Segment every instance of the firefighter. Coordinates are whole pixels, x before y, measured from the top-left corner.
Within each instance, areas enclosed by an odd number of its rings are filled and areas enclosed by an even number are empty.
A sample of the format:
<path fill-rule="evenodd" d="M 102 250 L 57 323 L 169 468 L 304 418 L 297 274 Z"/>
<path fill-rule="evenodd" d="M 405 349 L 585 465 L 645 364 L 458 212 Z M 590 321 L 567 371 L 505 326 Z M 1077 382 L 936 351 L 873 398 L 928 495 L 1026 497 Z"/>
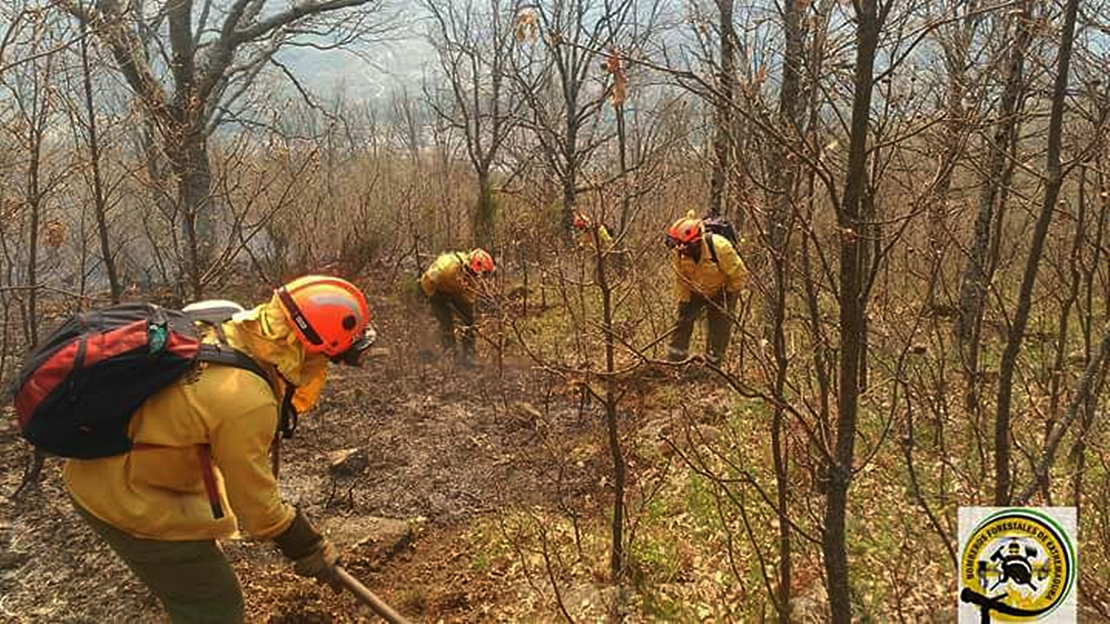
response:
<path fill-rule="evenodd" d="M 472 365 L 475 351 L 475 306 L 481 287 L 481 282 L 495 271 L 494 261 L 486 250 L 478 248 L 468 252 L 447 252 L 440 255 L 420 277 L 421 287 L 429 302 L 440 327 L 442 345 L 449 354 L 456 355 L 455 316 L 459 319 L 462 347 L 460 362 L 465 365 Z"/>
<path fill-rule="evenodd" d="M 603 224 L 595 224 L 586 216 L 577 212 L 572 223 L 577 239 L 579 249 L 596 249 L 598 242 L 602 251 L 607 252 L 612 251 L 613 241 L 609 228 Z"/>
<path fill-rule="evenodd" d="M 244 602 L 239 580 L 217 542 L 241 532 L 255 539 L 274 541 L 298 574 L 338 588 L 336 549 L 300 510 L 286 502 L 279 491 L 270 453 L 286 402 L 301 412 L 314 405 L 324 384 L 328 360 L 358 365 L 373 339 L 365 295 L 350 282 L 335 277 L 306 276 L 277 289 L 268 302 L 235 314 L 230 320 L 203 332 L 204 341 L 226 343 L 253 358 L 267 378 L 242 368 L 205 363 L 144 401 L 127 425 L 132 448 L 124 454 L 96 459 L 68 459 L 62 475 L 77 512 L 161 601 L 174 623 L 244 621 Z"/>
<path fill-rule="evenodd" d="M 696 318 L 702 310 L 706 311 L 708 328 L 706 360 L 717 365 L 724 356 L 729 344 L 736 301 L 745 281 L 747 271 L 732 242 L 724 236 L 707 231 L 704 222 L 691 211 L 685 217 L 674 222 L 667 231 L 666 244 L 671 250 L 672 267 L 675 274 L 675 296 L 678 306 L 676 326 L 672 334 L 667 354 L 669 361 L 680 361 L 687 358 L 689 345 Z"/>

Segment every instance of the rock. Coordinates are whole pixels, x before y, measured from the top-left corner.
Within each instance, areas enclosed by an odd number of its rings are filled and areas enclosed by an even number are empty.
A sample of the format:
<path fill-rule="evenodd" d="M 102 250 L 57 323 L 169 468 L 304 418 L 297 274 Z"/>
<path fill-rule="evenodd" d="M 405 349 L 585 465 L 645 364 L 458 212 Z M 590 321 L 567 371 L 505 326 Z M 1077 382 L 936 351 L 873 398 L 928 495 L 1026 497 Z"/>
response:
<path fill-rule="evenodd" d="M 412 525 L 404 520 L 371 516 L 356 516 L 352 517 L 338 517 L 325 520 L 323 526 L 330 540 L 341 550 L 352 550 L 371 549 L 380 553 L 387 559 L 391 558 L 413 543 L 414 534 Z"/>
<path fill-rule="evenodd" d="M 335 476 L 354 476 L 360 474 L 367 468 L 368 462 L 366 452 L 360 448 L 349 448 L 328 453 L 329 473 Z"/>
<path fill-rule="evenodd" d="M 529 403 L 521 401 L 517 401 L 512 406 L 522 415 L 530 419 L 533 423 L 542 422 L 544 418 L 543 414 L 535 407 Z"/>
<path fill-rule="evenodd" d="M 722 435 L 722 430 L 715 426 L 704 424 L 691 424 L 688 429 L 683 424 L 672 422 L 668 419 L 656 419 L 645 424 L 639 432 L 638 448 L 646 457 L 670 458 L 677 450 L 685 453 L 691 446 L 712 445 L 721 441 Z"/>
<path fill-rule="evenodd" d="M 695 444 L 712 444 L 719 440 L 721 436 L 721 429 L 710 425 L 701 424 L 691 427 L 688 433 L 690 441 Z"/>

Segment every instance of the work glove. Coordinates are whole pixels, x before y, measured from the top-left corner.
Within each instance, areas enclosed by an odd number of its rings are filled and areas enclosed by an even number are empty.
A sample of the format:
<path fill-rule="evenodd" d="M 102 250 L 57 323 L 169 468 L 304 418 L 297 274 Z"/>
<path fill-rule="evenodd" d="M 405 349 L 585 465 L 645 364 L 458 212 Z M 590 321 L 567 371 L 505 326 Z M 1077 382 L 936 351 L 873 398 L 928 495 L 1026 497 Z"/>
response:
<path fill-rule="evenodd" d="M 285 556 L 294 562 L 294 572 L 301 577 L 315 578 L 318 582 L 329 585 L 334 591 L 338 592 L 344 589 L 336 570 L 339 559 L 338 551 L 311 523 L 303 513 L 298 509 L 293 521 L 287 529 L 276 537 L 274 541 Z"/>

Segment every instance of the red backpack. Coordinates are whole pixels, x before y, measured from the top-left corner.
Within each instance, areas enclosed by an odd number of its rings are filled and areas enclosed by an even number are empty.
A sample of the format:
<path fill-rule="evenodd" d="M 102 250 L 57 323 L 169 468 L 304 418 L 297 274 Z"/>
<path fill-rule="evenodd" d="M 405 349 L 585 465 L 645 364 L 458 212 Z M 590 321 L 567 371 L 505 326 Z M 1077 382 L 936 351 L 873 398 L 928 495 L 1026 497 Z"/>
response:
<path fill-rule="evenodd" d="M 210 362 L 249 370 L 270 382 L 260 365 L 244 353 L 224 344 L 201 343 L 197 323 L 213 325 L 222 339 L 221 323 L 230 319 L 236 309 L 222 308 L 183 312 L 145 303 L 128 303 L 76 314 L 62 324 L 30 352 L 15 385 L 15 408 L 21 434 L 36 448 L 47 453 L 70 458 L 90 459 L 122 454 L 133 448 L 127 433 L 130 417 L 146 399 L 195 368 L 197 362 Z"/>

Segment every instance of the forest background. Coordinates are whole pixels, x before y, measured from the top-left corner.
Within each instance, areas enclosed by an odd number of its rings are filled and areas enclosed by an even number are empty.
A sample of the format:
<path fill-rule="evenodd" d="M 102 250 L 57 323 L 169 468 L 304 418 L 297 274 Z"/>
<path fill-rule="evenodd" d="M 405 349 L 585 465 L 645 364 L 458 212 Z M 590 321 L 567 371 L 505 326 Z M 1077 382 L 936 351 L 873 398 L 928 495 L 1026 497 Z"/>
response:
<path fill-rule="evenodd" d="M 299 272 L 337 272 L 364 284 L 385 324 L 429 323 L 413 280 L 439 251 L 483 246 L 493 251 L 499 270 L 482 303 L 483 387 L 534 432 L 523 450 L 552 466 L 539 498 L 498 497 L 496 507 L 447 522 L 467 554 L 469 573 L 520 582 L 520 591 L 485 604 L 499 614 L 578 619 L 596 611 L 614 619 L 950 620 L 956 605 L 956 509 L 962 505 L 1050 504 L 1079 507 L 1082 564 L 1078 591 L 1085 618 L 1110 619 L 1110 488 L 1104 394 L 1109 336 L 1107 115 L 1110 110 L 1110 6 L 1101 1 L 735 0 L 430 0 L 419 5 L 378 0 L 54 0 L 9 0 L 0 11 L 0 382 L 11 384 L 25 354 L 61 315 L 119 300 L 147 299 L 175 305 L 212 295 L 251 299 Z M 660 361 L 674 310 L 663 231 L 687 210 L 726 217 L 738 226 L 748 277 L 729 357 L 717 368 L 695 357 L 675 367 Z M 16 517 L 31 504 L 43 464 L 7 432 L 19 454 L 6 511 Z M 428 345 L 397 337 L 390 345 L 400 374 L 427 382 Z M 617 237 L 614 250 L 581 243 L 569 228 L 576 213 L 608 226 Z M 475 613 L 437 604 L 409 591 L 389 594 L 426 617 Z M 356 512 L 383 511 L 351 497 Z"/>

